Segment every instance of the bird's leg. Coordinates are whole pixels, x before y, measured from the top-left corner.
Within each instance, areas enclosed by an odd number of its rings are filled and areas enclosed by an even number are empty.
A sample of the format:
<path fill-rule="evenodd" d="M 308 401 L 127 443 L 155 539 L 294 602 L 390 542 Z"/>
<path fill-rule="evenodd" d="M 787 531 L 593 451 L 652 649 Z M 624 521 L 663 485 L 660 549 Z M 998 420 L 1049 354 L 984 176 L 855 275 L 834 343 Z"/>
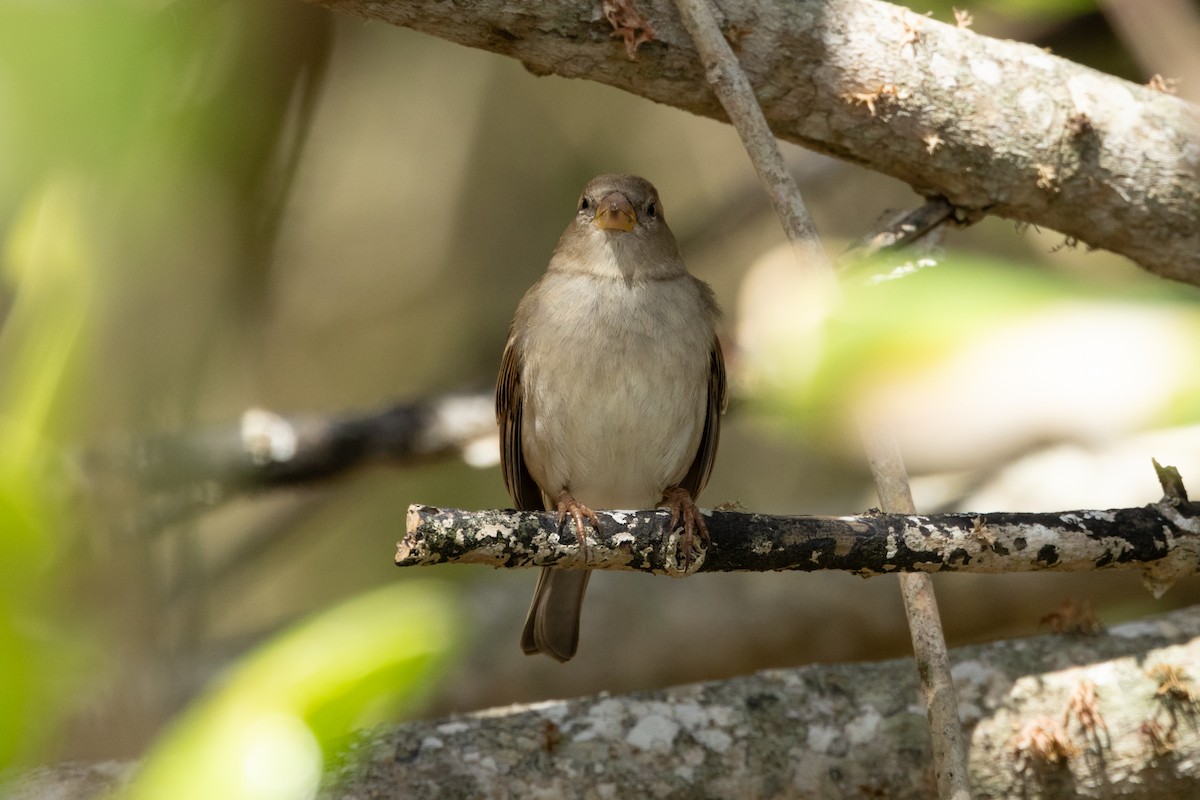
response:
<path fill-rule="evenodd" d="M 557 501 L 558 523 L 560 530 L 569 514 L 573 520 L 581 555 L 586 562 L 586 539 L 585 518 L 590 521 L 597 533 L 601 531 L 600 521 L 596 513 L 587 506 L 575 499 L 565 486 L 559 493 Z"/>
<path fill-rule="evenodd" d="M 683 521 L 682 547 L 685 570 L 690 569 L 697 536 L 703 547 L 707 548 L 712 542 L 703 516 L 688 490 L 679 486 L 673 486 L 665 490 L 660 504 L 669 507 L 671 511 L 670 530 L 674 530 L 677 523 Z"/>

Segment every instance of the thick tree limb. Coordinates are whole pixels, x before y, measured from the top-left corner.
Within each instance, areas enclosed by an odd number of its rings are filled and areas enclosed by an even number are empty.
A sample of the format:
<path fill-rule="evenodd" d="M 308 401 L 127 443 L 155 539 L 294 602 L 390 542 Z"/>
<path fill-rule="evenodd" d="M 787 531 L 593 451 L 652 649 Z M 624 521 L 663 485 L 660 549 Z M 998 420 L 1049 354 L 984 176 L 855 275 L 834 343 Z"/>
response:
<path fill-rule="evenodd" d="M 806 667 L 618 697 L 594 697 L 546 703 L 373 731 L 357 741 L 350 752 L 362 762 L 348 766 L 324 794 L 328 798 L 536 797 L 757 798 L 865 797 L 922 798 L 931 796 L 930 751 L 917 677 L 908 658 L 880 663 Z M 1193 609 L 1119 627 L 1102 636 L 1048 636 L 955 650 L 954 672 L 966 724 L 971 726 L 971 774 L 976 797 L 1070 797 L 1185 798 L 1200 790 L 1200 732 L 1196 725 L 1196 699 L 1164 695 L 1157 667 L 1181 666 L 1188 681 L 1200 678 L 1200 614 Z"/>
<path fill-rule="evenodd" d="M 724 32 L 737 43 L 738 54 L 772 128 L 779 137 L 901 179 L 925 196 L 939 195 L 970 214 L 987 212 L 1057 230 L 1078 241 L 1126 255 L 1144 268 L 1165 277 L 1200 285 L 1200 147 L 1200 109 L 1182 100 L 1079 66 L 1029 45 L 981 36 L 876 0 L 723 0 Z M 534 73 L 588 78 L 702 115 L 724 120 L 724 112 L 707 83 L 696 51 L 669 0 L 640 0 L 636 5 L 654 33 L 630 61 L 596 3 L 485 0 L 470 7 L 427 0 L 309 0 L 322 5 L 420 30 L 455 42 L 518 58 Z"/>
<path fill-rule="evenodd" d="M 1200 502 L 1173 504 L 1166 501 L 1138 508 L 1032 513 L 910 515 L 870 513 L 853 517 L 779 516 L 714 510 L 706 519 L 713 544 L 693 564 L 692 571 L 845 570 L 864 577 L 898 572 L 956 572 L 1081 571 L 1118 568 L 1142 569 L 1150 586 L 1160 595 L 1175 579 L 1200 572 Z M 562 533 L 555 513 L 486 510 L 475 512 L 410 505 L 405 538 L 397 545 L 396 564 L 403 567 L 448 563 L 475 563 L 507 568 L 582 565 L 573 531 Z M 684 574 L 667 510 L 597 512 L 604 535 L 588 537 L 586 564 L 590 568 L 639 571 L 676 576 Z"/>
<path fill-rule="evenodd" d="M 577 798 L 629 797 L 784 798 L 927 798 L 932 792 L 929 743 L 917 679 L 909 658 L 876 663 L 810 666 L 621 696 L 584 697 L 371 729 L 348 743 L 341 765 L 328 772 L 322 798 Z M 971 730 L 971 777 L 976 797 L 1193 799 L 1200 791 L 1200 732 L 1195 681 L 1200 680 L 1200 609 L 1191 608 L 1122 625 L 1098 635 L 1051 635 L 955 649 L 950 653 L 964 721 Z M 118 790 L 132 775 L 133 764 L 55 765 L 0 777 L 0 794 L 15 800 L 55 797 L 91 800 Z M 703 636 L 703 621 L 696 621 L 696 636 Z"/>

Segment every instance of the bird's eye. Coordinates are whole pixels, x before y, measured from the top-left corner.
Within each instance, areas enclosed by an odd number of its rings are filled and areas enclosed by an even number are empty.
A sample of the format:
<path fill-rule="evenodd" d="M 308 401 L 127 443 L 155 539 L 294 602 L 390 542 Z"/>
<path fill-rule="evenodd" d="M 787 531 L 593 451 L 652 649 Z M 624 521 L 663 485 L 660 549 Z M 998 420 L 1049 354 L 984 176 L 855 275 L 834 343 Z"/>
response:
<path fill-rule="evenodd" d="M 657 203 L 652 201 L 647 205 L 646 210 L 647 215 L 650 219 L 654 219 L 657 217 L 658 213 Z"/>
<path fill-rule="evenodd" d="M 589 209 L 590 203 L 587 197 L 583 195 L 579 202 L 579 211 L 585 211 Z"/>

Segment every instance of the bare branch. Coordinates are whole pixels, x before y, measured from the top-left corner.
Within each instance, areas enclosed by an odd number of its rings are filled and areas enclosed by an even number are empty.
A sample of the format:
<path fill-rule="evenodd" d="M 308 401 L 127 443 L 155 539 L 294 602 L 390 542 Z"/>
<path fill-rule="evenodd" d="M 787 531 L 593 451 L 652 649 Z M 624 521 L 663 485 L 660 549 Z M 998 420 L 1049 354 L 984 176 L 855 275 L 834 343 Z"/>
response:
<path fill-rule="evenodd" d="M 943 198 L 932 198 L 920 207 L 898 214 L 891 220 L 866 236 L 859 242 L 847 249 L 839 258 L 839 263 L 852 263 L 857 260 L 869 258 L 886 251 L 903 248 L 915 243 L 940 226 L 949 222 L 957 222 L 954 207 Z"/>
<path fill-rule="evenodd" d="M 140 528 L 150 533 L 245 493 L 326 480 L 379 460 L 410 465 L 453 453 L 466 453 L 470 459 L 496 459 L 494 396 L 491 390 L 474 394 L 452 394 L 398 404 L 382 410 L 340 415 L 285 415 L 258 408 L 247 409 L 238 425 L 226 425 L 196 432 L 160 434 L 105 444 L 89 451 L 84 459 L 88 469 L 95 475 L 132 475 L 147 495 Z"/>
<path fill-rule="evenodd" d="M 698 51 L 708 81 L 739 136 L 801 265 L 832 280 L 832 265 L 819 239 L 815 225 L 803 201 L 796 183 L 788 168 L 745 72 L 719 27 L 709 0 L 674 0 L 681 18 Z"/>
<path fill-rule="evenodd" d="M 716 510 L 706 517 L 713 545 L 693 565 L 692 571 L 844 570 L 862 576 L 910 572 L 955 572 L 1086 571 L 1100 569 L 1142 569 L 1156 580 L 1168 582 L 1200 571 L 1200 503 L 1173 504 L 1164 501 L 1139 508 L 1032 513 L 910 515 L 869 513 L 857 516 L 777 516 Z M 560 533 L 556 513 L 487 510 L 475 512 L 415 505 L 409 507 L 406 537 L 399 543 L 395 561 L 400 567 L 450 563 L 475 563 L 501 567 L 582 566 L 574 532 Z M 603 535 L 588 539 L 586 564 L 589 568 L 638 571 L 677 576 L 685 574 L 676 557 L 676 543 L 666 510 L 598 511 Z"/>
<path fill-rule="evenodd" d="M 970 215 L 985 212 L 1054 229 L 1083 242 L 1128 256 L 1148 271 L 1200 286 L 1200 147 L 1200 108 L 1183 100 L 1088 69 L 1029 45 L 980 36 L 971 30 L 943 24 L 877 0 L 723 0 L 723 31 L 741 31 L 736 50 L 776 136 L 902 179 L 924 196 L 941 196 Z M 430 0 L 309 0 L 328 7 L 417 29 L 455 42 L 518 58 L 533 72 L 591 79 L 703 115 L 725 120 L 725 113 L 706 81 L 699 57 L 670 0 L 639 0 L 637 6 L 655 33 L 630 61 L 597 4 L 557 0 L 484 0 L 469 7 Z"/>

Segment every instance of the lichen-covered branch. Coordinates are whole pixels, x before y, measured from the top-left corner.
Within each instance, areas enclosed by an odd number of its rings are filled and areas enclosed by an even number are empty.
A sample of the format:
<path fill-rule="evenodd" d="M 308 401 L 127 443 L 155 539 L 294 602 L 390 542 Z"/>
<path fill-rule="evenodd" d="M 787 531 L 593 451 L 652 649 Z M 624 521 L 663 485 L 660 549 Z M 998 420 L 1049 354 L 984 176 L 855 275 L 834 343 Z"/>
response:
<path fill-rule="evenodd" d="M 624 797 L 790 798 L 843 797 L 927 798 L 932 795 L 929 740 L 917 677 L 908 658 L 880 663 L 812 666 L 628 695 L 558 701 L 375 730 L 354 741 L 344 768 L 329 777 L 325 798 L 544 797 L 569 798 Z M 1057 635 L 964 648 L 951 653 L 964 724 L 971 728 L 970 770 L 975 797 L 1066 797 L 1189 798 L 1200 792 L 1200 729 L 1196 724 L 1200 687 L 1200 616 L 1195 608 L 1123 626 L 1099 636 Z M 696 636 L 704 636 L 702 619 L 696 621 Z"/>
<path fill-rule="evenodd" d="M 994 573 L 1044 570 L 1081 571 L 1109 568 L 1141 569 L 1158 594 L 1180 577 L 1200 572 L 1200 504 L 1162 502 L 1138 508 L 1031 513 L 909 515 L 871 513 L 855 516 L 780 516 L 717 510 L 706 517 L 712 544 L 692 565 L 692 571 L 844 570 L 863 576 L 913 571 Z M 406 534 L 398 546 L 395 563 L 404 567 L 452 562 L 486 564 L 497 567 L 583 566 L 583 559 L 572 528 L 560 528 L 556 514 L 505 510 L 466 511 L 415 505 L 409 507 Z M 598 512 L 602 532 L 589 534 L 585 564 L 591 568 L 640 571 L 678 576 L 684 574 L 676 533 L 669 529 L 670 513 L 664 510 Z"/>
<path fill-rule="evenodd" d="M 925 196 L 941 196 L 969 215 L 989 213 L 1058 230 L 1075 240 L 1121 253 L 1158 275 L 1200 285 L 1200 108 L 1175 97 L 1099 73 L 1025 44 L 989 38 L 877 0 L 721 0 L 722 29 L 734 46 L 776 136 L 904 180 Z M 696 49 L 670 0 L 629 0 L 645 24 L 633 60 L 596 3 L 561 0 L 486 0 L 466 6 L 429 0 L 308 0 L 321 5 L 415 29 L 455 42 L 518 58 L 533 72 L 594 80 L 705 116 L 726 118 L 708 83 Z"/>

